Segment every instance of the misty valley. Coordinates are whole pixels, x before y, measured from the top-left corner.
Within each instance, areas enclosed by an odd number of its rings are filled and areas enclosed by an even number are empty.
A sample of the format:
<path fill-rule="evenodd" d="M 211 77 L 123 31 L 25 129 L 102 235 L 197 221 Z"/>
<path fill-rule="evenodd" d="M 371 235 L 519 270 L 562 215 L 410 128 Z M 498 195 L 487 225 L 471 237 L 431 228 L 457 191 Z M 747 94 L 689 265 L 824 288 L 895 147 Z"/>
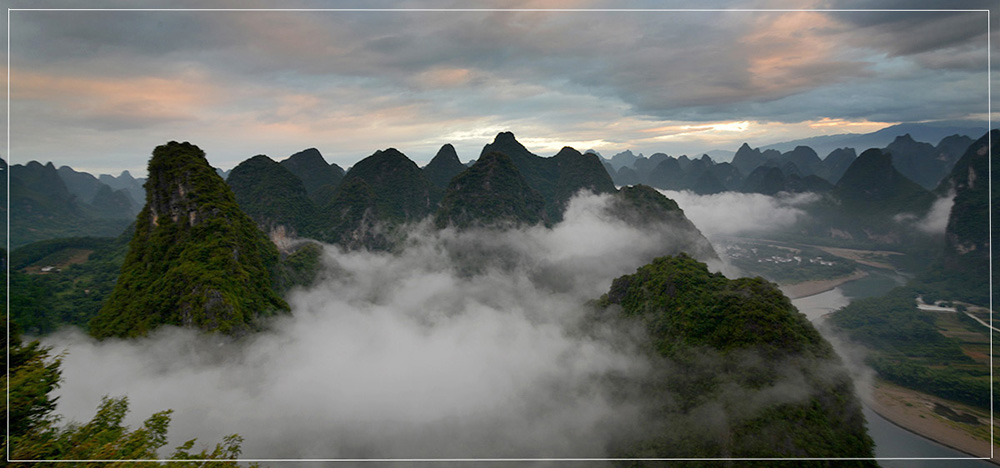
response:
<path fill-rule="evenodd" d="M 223 171 L 193 142 L 169 142 L 153 149 L 145 177 L 95 175 L 36 161 L 9 166 L 8 311 L 9 452 L 12 460 L 166 460 L 181 463 L 259 461 L 269 466 L 296 459 L 598 459 L 610 465 L 636 466 L 681 457 L 691 466 L 756 464 L 755 459 L 792 459 L 796 464 L 876 466 L 888 454 L 871 422 L 874 415 L 954 449 L 955 456 L 990 457 L 995 440 L 990 411 L 1000 392 L 992 377 L 990 289 L 990 140 L 1000 133 L 939 135 L 910 129 L 869 147 L 824 148 L 824 159 L 809 145 L 757 149 L 745 144 L 727 157 L 617 154 L 611 157 L 567 147 L 549 158 L 533 154 L 510 132 L 502 132 L 465 164 L 449 143 L 422 167 L 396 148 L 381 149 L 343 170 L 312 147 L 279 161 L 261 154 Z"/>

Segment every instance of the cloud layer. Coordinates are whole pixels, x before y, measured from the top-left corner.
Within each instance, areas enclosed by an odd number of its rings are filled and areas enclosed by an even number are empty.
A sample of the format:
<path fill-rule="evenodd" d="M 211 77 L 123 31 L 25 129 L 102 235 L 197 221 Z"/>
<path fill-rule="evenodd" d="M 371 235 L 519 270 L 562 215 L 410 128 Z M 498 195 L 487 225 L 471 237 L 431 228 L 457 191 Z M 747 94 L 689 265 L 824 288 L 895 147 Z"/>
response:
<path fill-rule="evenodd" d="M 632 271 L 655 256 L 676 250 L 669 233 L 631 228 L 607 214 L 608 196 L 584 195 L 573 200 L 562 223 L 550 229 L 540 227 L 508 231 L 436 231 L 418 226 L 402 254 L 343 252 L 332 246 L 325 248 L 323 279 L 315 286 L 291 294 L 292 316 L 273 321 L 271 330 L 234 343 L 179 329 L 165 329 L 143 340 L 95 342 L 77 332 L 64 332 L 47 339 L 58 350 L 67 349 L 57 412 L 77 421 L 90 419 L 102 395 L 127 395 L 132 405 L 132 425 L 155 411 L 173 408 L 172 444 L 196 437 L 208 443 L 234 431 L 245 437 L 245 458 L 418 457 L 601 457 L 613 439 L 625 437 L 642 418 L 642 399 L 622 399 L 619 382 L 648 374 L 651 364 L 635 348 L 641 341 L 627 328 L 587 325 L 588 302 L 606 292 L 613 278 Z"/>
<path fill-rule="evenodd" d="M 796 194 L 782 193 L 776 196 L 730 192 L 708 195 L 698 195 L 688 191 L 671 191 L 659 190 L 666 196 L 676 201 L 687 217 L 710 239 L 725 236 L 760 234 L 779 232 L 792 226 L 807 213 L 800 206 L 816 201 L 818 196 L 812 193 L 802 193 Z"/>
<path fill-rule="evenodd" d="M 984 116 L 987 96 L 985 12 L 651 11 L 638 12 L 538 11 L 338 11 L 302 12 L 260 11 L 14 11 L 11 20 L 11 143 L 14 159 L 49 159 L 83 169 L 122 168 L 141 170 L 148 149 L 171 139 L 196 141 L 225 168 L 260 152 L 278 159 L 313 145 L 344 167 L 381 148 L 394 146 L 426 162 L 443 143 L 454 143 L 463 159 L 475 158 L 485 141 L 449 138 L 459 133 L 486 134 L 507 130 L 551 141 L 528 147 L 547 155 L 560 149 L 553 141 L 614 153 L 626 148 L 647 152 L 691 153 L 734 148 L 744 139 L 756 145 L 776 140 L 764 130 L 791 132 L 788 139 L 849 131 L 849 127 L 812 128 L 802 122 L 886 123 Z M 648 130 L 704 123 L 720 129 L 742 120 L 751 122 L 740 138 L 727 130 L 702 131 L 697 137 Z M 679 3 L 672 8 L 703 7 L 695 3 Z M 539 7 L 528 2 L 501 7 Z M 760 8 L 758 3 L 728 5 Z"/>

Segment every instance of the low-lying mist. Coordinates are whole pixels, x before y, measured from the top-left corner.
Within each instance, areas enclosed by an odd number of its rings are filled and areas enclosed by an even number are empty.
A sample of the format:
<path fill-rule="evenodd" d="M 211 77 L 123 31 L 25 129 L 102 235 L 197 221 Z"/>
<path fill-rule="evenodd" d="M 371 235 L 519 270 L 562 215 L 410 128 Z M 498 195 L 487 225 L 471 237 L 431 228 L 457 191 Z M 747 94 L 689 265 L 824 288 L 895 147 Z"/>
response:
<path fill-rule="evenodd" d="M 641 349 L 643 332 L 594 320 L 587 302 L 606 293 L 613 279 L 691 242 L 662 227 L 632 227 L 611 214 L 609 195 L 580 194 L 570 202 L 562 222 L 550 228 L 538 226 L 506 230 L 436 230 L 427 222 L 412 227 L 404 249 L 395 253 L 342 250 L 326 245 L 321 276 L 313 286 L 294 290 L 288 298 L 293 314 L 270 321 L 267 330 L 235 341 L 168 326 L 143 339 L 95 341 L 77 330 L 64 330 L 45 339 L 58 352 L 66 349 L 57 412 L 70 421 L 89 421 L 103 396 L 128 396 L 131 407 L 128 423 L 134 427 L 157 410 L 173 409 L 169 448 L 196 437 L 205 445 L 233 432 L 245 437 L 242 458 L 370 458 L 607 457 L 611 446 L 649 429 L 661 431 L 672 423 L 648 417 L 650 406 L 664 408 L 662 400 L 652 404 L 620 383 L 650 378 L 669 379 L 670 366 L 655 362 Z M 705 414 L 715 414 L 699 433 L 710 433 L 726 420 L 725 408 L 739 408 L 751 398 L 794 398 L 800 377 L 793 372 L 773 389 L 755 396 L 736 392 L 676 420 L 678 437 L 687 437 Z M 672 193 L 693 222 L 710 236 L 740 232 L 722 221 L 746 212 L 732 200 Z M 739 226 L 765 226 L 795 215 L 794 202 L 750 196 L 760 220 L 741 220 Z M 725 269 L 717 260 L 709 268 Z"/>
<path fill-rule="evenodd" d="M 197 437 L 206 444 L 234 431 L 245 437 L 244 458 L 421 457 L 603 457 L 606 442 L 639 417 L 640 406 L 614 397 L 609 380 L 644 374 L 649 365 L 621 329 L 580 330 L 589 300 L 601 297 L 615 277 L 631 272 L 660 254 L 675 253 L 679 241 L 669 230 L 633 228 L 608 213 L 610 197 L 584 194 L 572 199 L 563 221 L 552 228 L 533 227 L 514 230 L 436 231 L 427 224 L 414 226 L 404 249 L 400 253 L 346 252 L 327 245 L 320 280 L 311 288 L 295 290 L 288 299 L 293 313 L 269 323 L 269 330 L 235 342 L 176 328 L 165 328 L 144 339 L 94 341 L 78 331 L 63 331 L 45 340 L 58 352 L 66 349 L 58 410 L 68 420 L 90 420 L 102 396 L 127 395 L 131 404 L 130 423 L 134 427 L 155 411 L 174 409 L 170 446 Z"/>
<path fill-rule="evenodd" d="M 707 195 L 699 195 L 689 191 L 677 191 L 659 190 L 666 196 L 676 201 L 689 219 L 711 240 L 721 236 L 746 235 L 775 232 L 792 227 L 800 219 L 808 214 L 800 207 L 818 200 L 819 196 L 813 193 L 780 193 L 774 196 L 750 193 L 729 192 Z"/>

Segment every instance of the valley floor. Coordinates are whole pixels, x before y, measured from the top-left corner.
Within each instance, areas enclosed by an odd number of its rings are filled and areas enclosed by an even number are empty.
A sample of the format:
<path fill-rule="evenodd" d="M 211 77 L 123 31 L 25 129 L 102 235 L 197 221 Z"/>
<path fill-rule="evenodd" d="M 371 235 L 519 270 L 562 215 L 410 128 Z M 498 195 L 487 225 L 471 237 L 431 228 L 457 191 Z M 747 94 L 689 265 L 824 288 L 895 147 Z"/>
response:
<path fill-rule="evenodd" d="M 942 444 L 976 457 L 989 457 L 990 416 L 988 411 L 953 402 L 878 380 L 872 387 L 869 394 L 863 396 L 867 405 L 884 418 L 905 429 Z M 992 462 L 1000 466 L 1000 446 L 995 445 Z M 1000 421 L 993 420 L 994 428 L 1000 428 Z"/>
<path fill-rule="evenodd" d="M 862 278 L 868 275 L 867 271 L 857 270 L 849 275 L 836 278 L 821 280 L 814 280 L 791 284 L 779 285 L 782 292 L 791 299 L 796 299 L 814 295 L 831 290 L 847 282 Z"/>

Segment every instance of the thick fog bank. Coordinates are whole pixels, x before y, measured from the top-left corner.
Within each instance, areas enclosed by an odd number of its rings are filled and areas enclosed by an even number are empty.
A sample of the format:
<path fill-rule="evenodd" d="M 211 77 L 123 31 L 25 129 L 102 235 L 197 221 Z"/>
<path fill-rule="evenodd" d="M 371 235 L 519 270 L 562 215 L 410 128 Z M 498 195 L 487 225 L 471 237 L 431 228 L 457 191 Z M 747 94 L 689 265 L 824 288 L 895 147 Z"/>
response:
<path fill-rule="evenodd" d="M 131 403 L 130 424 L 134 427 L 155 411 L 174 409 L 169 448 L 195 437 L 202 443 L 217 442 L 229 432 L 243 435 L 245 458 L 426 457 L 605 457 L 607 446 L 631 433 L 644 411 L 637 399 L 624 398 L 614 382 L 647 374 L 651 365 L 634 347 L 637 341 L 628 330 L 587 325 L 588 301 L 607 291 L 612 280 L 685 243 L 669 230 L 632 228 L 608 213 L 609 196 L 581 195 L 571 202 L 563 222 L 551 228 L 535 227 L 516 230 L 436 231 L 425 225 L 414 226 L 405 249 L 398 253 L 344 252 L 330 245 L 325 249 L 323 277 L 311 288 L 294 291 L 289 298 L 293 314 L 273 321 L 269 330 L 235 342 L 174 328 L 165 328 L 144 339 L 94 341 L 77 332 L 63 332 L 45 340 L 58 351 L 66 350 L 58 410 L 68 420 L 90 420 L 102 395 L 127 395 Z"/>
<path fill-rule="evenodd" d="M 689 191 L 676 191 L 658 190 L 663 194 L 676 201 L 687 217 L 710 239 L 715 239 L 721 236 L 748 235 L 778 232 L 791 227 L 799 220 L 808 215 L 802 207 L 817 200 L 819 196 L 813 193 L 780 193 L 774 196 L 750 193 L 729 192 L 707 195 L 699 195 Z"/>

